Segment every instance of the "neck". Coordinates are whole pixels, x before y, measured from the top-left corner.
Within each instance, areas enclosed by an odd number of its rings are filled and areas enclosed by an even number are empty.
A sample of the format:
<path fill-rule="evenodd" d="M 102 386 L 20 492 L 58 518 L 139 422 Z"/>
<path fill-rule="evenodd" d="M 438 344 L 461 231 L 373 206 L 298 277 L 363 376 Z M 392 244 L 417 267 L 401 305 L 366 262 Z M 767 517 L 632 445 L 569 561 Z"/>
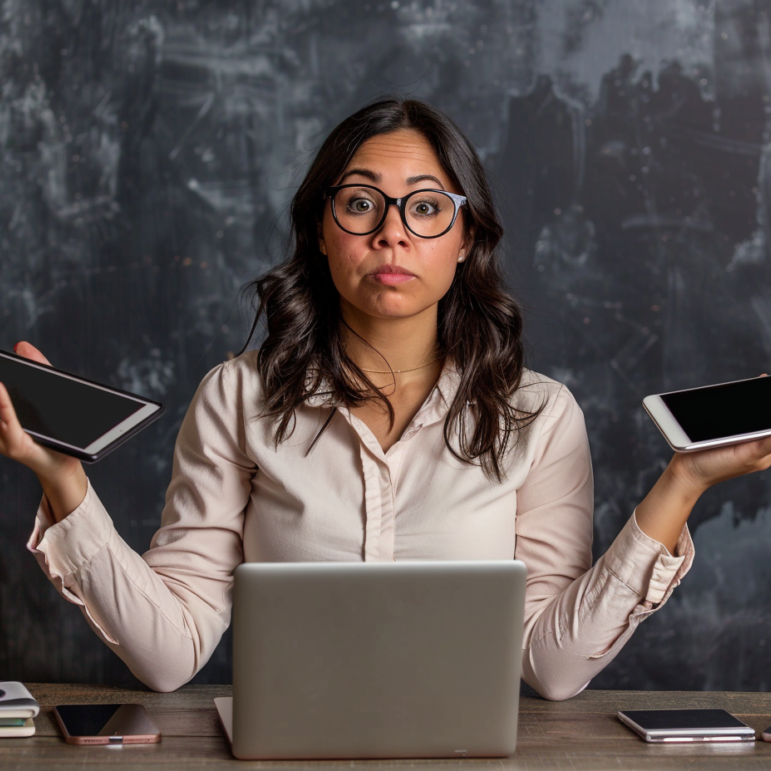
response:
<path fill-rule="evenodd" d="M 348 354 L 359 367 L 366 370 L 401 370 L 411 370 L 437 358 L 437 307 L 433 306 L 420 314 L 407 318 L 379 318 L 364 314 L 346 304 L 342 308 L 343 319 L 356 334 L 346 329 L 346 346 Z M 432 366 L 416 371 L 415 375 L 436 369 Z M 441 360 L 434 363 L 441 366 Z"/>

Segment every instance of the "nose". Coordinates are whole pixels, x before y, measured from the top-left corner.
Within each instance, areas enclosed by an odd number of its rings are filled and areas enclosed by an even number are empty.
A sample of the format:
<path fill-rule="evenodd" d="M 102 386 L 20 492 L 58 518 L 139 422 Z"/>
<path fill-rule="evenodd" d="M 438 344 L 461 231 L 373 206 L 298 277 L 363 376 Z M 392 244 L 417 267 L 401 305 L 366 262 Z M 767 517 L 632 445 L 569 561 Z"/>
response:
<path fill-rule="evenodd" d="M 401 218 L 400 212 L 396 204 L 389 204 L 387 210 L 385 219 L 379 229 L 373 234 L 375 246 L 382 248 L 393 248 L 398 245 L 406 246 L 409 241 L 406 228 Z"/>

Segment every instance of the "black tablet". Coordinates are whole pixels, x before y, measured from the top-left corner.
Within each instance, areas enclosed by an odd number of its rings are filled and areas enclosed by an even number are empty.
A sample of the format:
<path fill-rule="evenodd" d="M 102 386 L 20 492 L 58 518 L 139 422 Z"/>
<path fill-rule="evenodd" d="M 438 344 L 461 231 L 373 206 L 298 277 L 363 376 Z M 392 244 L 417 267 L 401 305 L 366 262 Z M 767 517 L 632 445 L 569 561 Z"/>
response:
<path fill-rule="evenodd" d="M 93 463 L 100 460 L 162 415 L 165 410 L 163 404 L 138 395 L 96 382 L 63 370 L 29 360 L 14 353 L 0 350 L 0 380 L 6 387 L 22 428 L 40 444 L 77 458 L 86 463 Z"/>

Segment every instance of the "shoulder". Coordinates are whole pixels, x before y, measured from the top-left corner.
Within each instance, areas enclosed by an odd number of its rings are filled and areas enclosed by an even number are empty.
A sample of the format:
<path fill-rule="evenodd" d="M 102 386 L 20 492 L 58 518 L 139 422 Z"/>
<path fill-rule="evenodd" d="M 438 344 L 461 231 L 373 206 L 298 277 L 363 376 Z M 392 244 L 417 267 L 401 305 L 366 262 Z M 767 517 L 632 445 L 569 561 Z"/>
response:
<path fill-rule="evenodd" d="M 532 410 L 544 405 L 544 415 L 550 415 L 565 408 L 566 403 L 575 402 L 575 398 L 566 385 L 546 375 L 524 367 L 519 386 L 512 399 L 512 406 L 522 409 Z"/>
<path fill-rule="evenodd" d="M 221 368 L 226 379 L 232 382 L 238 382 L 245 386 L 255 389 L 261 388 L 262 384 L 257 364 L 257 360 L 259 351 L 255 350 L 247 351 L 240 355 L 229 359 L 223 362 L 213 369 Z"/>
<path fill-rule="evenodd" d="M 513 406 L 529 413 L 539 412 L 534 419 L 524 414 L 517 416 L 527 424 L 526 428 L 521 434 L 522 441 L 519 450 L 522 465 L 528 475 L 539 467 L 559 466 L 566 474 L 573 468 L 578 478 L 583 478 L 590 455 L 587 431 L 583 412 L 573 394 L 565 384 L 538 372 L 527 370 L 523 375 L 520 388 L 515 394 Z"/>
<path fill-rule="evenodd" d="M 529 369 L 524 369 L 520 385 L 513 397 L 512 404 L 516 409 L 532 413 L 541 410 L 534 422 L 542 434 L 557 424 L 572 423 L 577 422 L 583 424 L 584 418 L 583 413 L 575 397 L 567 385 L 546 375 Z"/>
<path fill-rule="evenodd" d="M 246 403 L 254 403 L 263 393 L 262 382 L 257 365 L 257 350 L 252 350 L 230 359 L 224 361 L 211 368 L 202 379 L 198 389 L 199 395 L 204 397 L 215 398 L 219 401 L 235 401 L 242 405 Z"/>

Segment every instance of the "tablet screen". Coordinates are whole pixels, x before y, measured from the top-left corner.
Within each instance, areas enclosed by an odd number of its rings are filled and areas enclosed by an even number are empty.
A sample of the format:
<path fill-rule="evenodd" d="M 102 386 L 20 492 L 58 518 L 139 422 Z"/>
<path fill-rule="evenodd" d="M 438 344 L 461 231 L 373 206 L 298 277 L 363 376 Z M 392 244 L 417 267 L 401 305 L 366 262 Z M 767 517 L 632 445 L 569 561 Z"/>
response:
<path fill-rule="evenodd" d="M 144 407 L 144 402 L 72 378 L 63 374 L 18 362 L 0 355 L 0 380 L 8 391 L 21 425 L 25 429 L 83 450 L 124 420 Z"/>

